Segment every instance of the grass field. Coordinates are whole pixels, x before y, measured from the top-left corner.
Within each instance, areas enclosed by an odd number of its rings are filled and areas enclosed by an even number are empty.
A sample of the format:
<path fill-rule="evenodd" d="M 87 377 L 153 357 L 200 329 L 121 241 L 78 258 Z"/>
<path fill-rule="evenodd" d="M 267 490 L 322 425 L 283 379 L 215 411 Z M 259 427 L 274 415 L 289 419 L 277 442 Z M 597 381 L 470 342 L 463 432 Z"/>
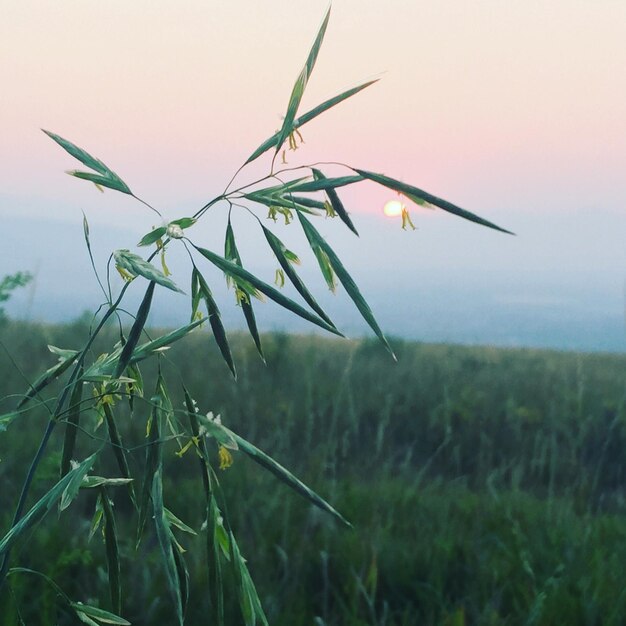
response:
<path fill-rule="evenodd" d="M 220 413 L 224 423 L 267 451 L 311 485 L 355 525 L 345 530 L 236 452 L 233 466 L 221 473 L 231 525 L 236 530 L 271 623 L 280 626 L 532 625 L 614 625 L 626 623 L 626 503 L 625 498 L 626 356 L 395 343 L 399 361 L 396 365 L 375 341 L 343 342 L 312 337 L 265 336 L 267 367 L 262 364 L 248 339 L 232 338 L 240 379 L 234 383 L 206 331 L 200 331 L 167 353 L 163 368 L 180 371 L 201 410 Z M 49 574 L 73 599 L 106 603 L 104 550 L 99 532 L 86 546 L 95 498 L 87 491 L 59 518 L 53 511 L 14 556 L 13 563 Z M 177 458 L 173 443 L 169 449 L 170 478 L 164 495 L 170 509 L 199 533 L 182 539 L 191 573 L 189 625 L 204 625 L 207 605 L 202 489 L 193 452 Z M 159 562 L 149 541 L 136 554 L 126 514 L 130 506 L 127 494 L 120 489 L 114 501 L 124 563 L 124 615 L 136 625 L 173 624 Z M 27 388 L 16 365 L 29 380 L 55 362 L 45 344 L 77 349 L 88 329 L 83 324 L 55 327 L 8 323 L 0 333 L 15 363 L 0 354 L 0 397 Z M 12 423 L 0 436 L 0 529 L 7 528 L 20 485 L 46 419 L 41 410 Z M 72 624 L 70 617 L 61 613 L 53 591 L 35 578 L 15 575 L 0 601 L 1 624 Z M 124 439 L 136 467 L 144 460 L 145 422 L 135 418 L 124 425 Z M 57 477 L 63 433 L 61 429 L 42 468 L 39 494 Z M 92 450 L 95 442 L 83 436 L 77 446 L 81 460 Z M 182 391 L 170 381 L 170 393 L 182 404 Z M 154 372 L 144 371 L 147 390 L 154 386 Z M 7 398 L 0 407 L 3 412 L 12 409 L 16 399 Z M 228 624 L 241 623 L 232 606 Z M 108 475 L 118 475 L 112 461 Z"/>

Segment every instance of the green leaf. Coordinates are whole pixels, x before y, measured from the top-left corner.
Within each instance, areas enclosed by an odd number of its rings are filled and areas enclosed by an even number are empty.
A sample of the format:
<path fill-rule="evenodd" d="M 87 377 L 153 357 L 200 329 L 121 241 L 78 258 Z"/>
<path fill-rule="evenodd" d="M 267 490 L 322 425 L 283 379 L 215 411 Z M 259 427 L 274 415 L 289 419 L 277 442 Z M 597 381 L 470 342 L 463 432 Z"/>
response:
<path fill-rule="evenodd" d="M 107 624 L 112 624 L 120 626 L 131 626 L 131 622 L 128 621 L 117 615 L 99 608 L 84 604 L 80 602 L 71 603 L 71 607 L 78 613 L 82 613 L 99 622 Z"/>
<path fill-rule="evenodd" d="M 282 127 L 278 134 L 276 149 L 277 153 L 287 137 L 293 130 L 293 123 L 306 86 L 314 67 L 327 27 L 330 15 L 330 7 L 329 7 L 318 32 L 305 64 L 293 88 Z"/>
<path fill-rule="evenodd" d="M 145 235 L 143 237 L 137 245 L 140 246 L 148 246 L 154 243 L 164 236 L 166 232 L 166 227 L 158 227 L 151 231 Z"/>
<path fill-rule="evenodd" d="M 139 275 L 149 280 L 157 283 L 176 292 L 183 293 L 176 285 L 173 281 L 151 264 L 146 261 L 141 257 L 125 249 L 114 251 L 114 258 L 117 265 L 135 276 Z"/>
<path fill-rule="evenodd" d="M 201 319 L 174 330 L 156 339 L 143 344 L 137 347 L 132 356 L 131 360 L 131 364 L 139 362 L 147 358 L 156 352 L 164 350 L 167 347 L 185 337 L 198 326 L 204 323 L 207 319 Z"/>
<path fill-rule="evenodd" d="M 12 527 L 0 542 L 0 557 L 4 556 L 19 539 L 28 531 L 39 522 L 63 495 L 68 487 L 76 478 L 85 476 L 92 466 L 98 453 L 94 453 L 62 478 L 50 489 L 39 500 L 19 522 Z M 71 495 L 71 493 L 65 496 L 66 502 Z M 72 489 L 73 496 L 78 492 Z"/>
<path fill-rule="evenodd" d="M 111 170 L 102 162 L 74 144 L 69 141 L 64 139 L 58 135 L 49 131 L 42 129 L 42 131 L 52 139 L 72 156 L 88 167 L 98 172 L 103 175 L 107 175 Z"/>
<path fill-rule="evenodd" d="M 66 351 L 69 355 L 66 357 L 62 356 L 57 364 L 45 371 L 31 386 L 29 390 L 21 399 L 17 405 L 17 409 L 23 407 L 27 402 L 51 383 L 62 375 L 74 362 L 79 355 L 79 351 Z"/>
<path fill-rule="evenodd" d="M 232 435 L 236 442 L 240 451 L 244 452 L 257 463 L 272 473 L 279 479 L 319 508 L 331 514 L 347 526 L 352 526 L 346 519 L 327 502 L 290 472 L 275 460 L 252 444 L 235 433 L 223 427 Z"/>
<path fill-rule="evenodd" d="M 130 361 L 143 331 L 150 310 L 156 282 L 151 281 L 148 286 L 139 308 L 127 340 L 122 349 L 117 366 L 115 371 L 114 378 L 119 378 L 124 372 Z"/>
<path fill-rule="evenodd" d="M 83 384 L 82 377 L 82 365 L 75 383 L 70 398 L 69 411 L 67 416 L 62 453 L 60 475 L 63 476 L 69 472 L 71 468 L 71 460 L 74 454 L 75 445 L 78 427 L 80 419 Z"/>
<path fill-rule="evenodd" d="M 349 522 L 328 503 L 316 493 L 280 464 L 268 455 L 246 440 L 220 423 L 198 414 L 198 418 L 207 431 L 208 435 L 213 437 L 221 444 L 232 449 L 236 449 L 244 453 L 261 466 L 268 470 L 284 483 L 318 507 L 334 516 L 346 525 L 351 526 Z"/>
<path fill-rule="evenodd" d="M 357 176 L 346 176 L 330 178 L 323 178 L 298 184 L 292 188 L 292 192 L 304 192 L 325 191 L 360 182 L 365 178 L 361 175 Z"/>
<path fill-rule="evenodd" d="M 179 577 L 173 550 L 177 549 L 172 545 L 171 532 L 164 511 L 162 487 L 162 478 L 161 467 L 154 474 L 152 490 L 152 498 L 155 524 L 168 586 L 174 605 L 179 626 L 183 626 L 184 621 L 183 610 L 183 597 L 181 593 L 181 587 Z"/>
<path fill-rule="evenodd" d="M 269 285 L 259 279 L 243 268 L 206 249 L 195 246 L 196 250 L 225 273 L 234 279 L 239 278 L 247 281 L 264 294 L 278 304 L 306 320 L 336 335 L 343 336 L 337 329 L 330 325 L 322 319 L 312 314 L 302 307 Z"/>
<path fill-rule="evenodd" d="M 222 514 L 217 504 L 215 497 L 211 494 L 209 502 L 209 517 L 212 523 L 213 531 L 213 539 L 215 551 L 215 558 L 218 559 L 220 550 L 226 559 L 230 559 L 230 543 L 228 534 L 225 528 Z"/>
<path fill-rule="evenodd" d="M 81 621 L 89 626 L 99 626 L 99 623 L 95 621 L 81 611 L 77 610 L 76 613 L 77 616 L 80 620 Z"/>
<path fill-rule="evenodd" d="M 201 298 L 201 295 L 199 287 L 198 272 L 196 271 L 192 271 L 191 280 L 191 312 L 190 321 L 193 322 L 196 318 L 198 311 Z M 194 266 L 194 270 L 196 269 Z"/>
<path fill-rule="evenodd" d="M 101 495 L 99 494 L 96 501 L 94 513 L 90 526 L 88 537 L 88 542 L 90 542 L 100 526 L 103 518 L 103 508 Z"/>
<path fill-rule="evenodd" d="M 121 593 L 120 564 L 116 525 L 112 505 L 108 497 L 105 486 L 100 486 L 101 500 L 104 517 L 104 533 L 106 557 L 111 601 L 113 607 L 118 613 L 121 612 Z"/>
<path fill-rule="evenodd" d="M 77 170 L 68 170 L 66 173 L 74 177 L 92 182 L 97 186 L 109 188 L 129 195 L 133 195 L 131 191 L 123 181 L 117 177 L 114 178 Z"/>
<path fill-rule="evenodd" d="M 186 524 L 167 508 L 164 508 L 164 513 L 166 517 L 168 524 L 177 528 L 182 531 L 192 535 L 197 535 L 197 532 L 192 528 Z"/>
<path fill-rule="evenodd" d="M 16 411 L 10 412 L 0 415 L 0 432 L 6 431 L 8 426 L 24 412 L 28 411 L 28 408 L 24 411 Z"/>
<path fill-rule="evenodd" d="M 325 205 L 322 201 L 311 198 L 300 196 L 296 196 L 290 195 L 284 200 L 290 202 L 294 202 L 298 205 L 302 206 L 321 210 L 325 210 Z"/>
<path fill-rule="evenodd" d="M 97 172 L 99 175 L 92 174 L 87 172 L 72 171 L 68 172 L 69 174 L 95 183 L 95 184 L 107 187 L 132 195 L 132 193 L 128 187 L 119 177 L 119 176 L 99 160 L 69 141 L 51 132 L 41 129 L 45 133 L 72 156 L 88 167 Z"/>
<path fill-rule="evenodd" d="M 146 457 L 143 476 L 142 490 L 140 494 L 137 537 L 139 543 L 147 519 L 154 477 L 162 462 L 162 449 L 161 434 L 163 430 L 163 408 L 166 395 L 166 391 L 161 373 L 159 369 L 154 396 L 151 398 L 152 409 L 147 428 L 147 434 L 149 441 L 146 451 Z"/>
<path fill-rule="evenodd" d="M 510 231 L 504 229 L 482 218 L 447 201 L 432 195 L 418 188 L 383 175 L 363 170 L 351 168 L 363 177 L 378 183 L 383 186 L 399 192 L 419 204 L 424 202 L 438 207 L 448 212 L 468 220 L 495 230 L 509 234 L 515 234 Z"/>
<path fill-rule="evenodd" d="M 312 203 L 315 203 L 315 208 L 324 209 L 324 203 L 312 199 L 296 197 L 294 196 L 288 198 L 277 196 L 267 196 L 259 192 L 252 192 L 254 193 L 244 194 L 245 198 L 264 205 L 268 207 L 281 207 L 314 215 L 319 217 L 319 213 L 309 208 Z M 299 201 L 304 199 L 304 203 Z M 317 207 L 317 204 L 322 205 Z"/>
<path fill-rule="evenodd" d="M 59 509 L 61 511 L 65 510 L 71 503 L 77 495 L 81 486 L 83 479 L 91 468 L 95 459 L 95 454 L 88 458 L 93 459 L 91 463 L 88 464 L 85 462 L 77 466 L 75 470 L 69 472 L 66 476 L 71 476 L 71 478 L 61 494 Z"/>
<path fill-rule="evenodd" d="M 81 484 L 81 488 L 96 488 L 102 486 L 120 486 L 127 485 L 135 479 L 130 478 L 108 478 L 99 476 L 95 476 L 85 476 Z"/>
<path fill-rule="evenodd" d="M 352 232 L 358 236 L 358 232 L 354 226 L 338 195 L 334 188 L 326 188 L 326 193 L 334 210 L 340 218 Z M 312 168 L 312 172 L 317 180 L 328 180 L 319 169 Z"/>
<path fill-rule="evenodd" d="M 245 626 L 256 626 L 258 618 L 264 626 L 269 626 L 255 586 L 250 574 L 245 560 L 241 554 L 232 530 L 229 534 L 229 542 L 231 547 L 232 559 L 235 570 L 237 585 L 240 597 L 240 606 L 244 620 Z"/>
<path fill-rule="evenodd" d="M 110 441 L 120 472 L 123 478 L 131 478 L 130 471 L 126 455 L 126 451 L 123 445 L 121 436 L 110 404 L 105 401 L 102 405 Z M 128 486 L 131 499 L 135 502 L 135 497 L 133 485 L 130 481 Z"/>
<path fill-rule="evenodd" d="M 309 291 L 293 268 L 289 260 L 285 246 L 273 233 L 263 226 L 262 227 L 264 234 L 281 267 L 296 289 L 311 308 L 325 321 L 330 325 L 335 327 L 333 323 L 323 310 Z"/>
<path fill-rule="evenodd" d="M 372 312 L 357 286 L 335 253 L 325 240 L 307 219 L 303 215 L 298 214 L 303 230 L 314 251 L 317 247 L 325 254 L 337 277 L 363 317 L 395 359 L 395 355 L 376 321 Z"/>
<path fill-rule="evenodd" d="M 253 308 L 249 298 L 240 302 L 250 334 L 252 337 L 258 353 L 265 364 L 265 359 L 259 333 Z M 243 267 L 242 261 L 236 243 L 231 223 L 229 219 L 226 231 L 225 242 L 225 258 L 235 263 L 241 267 Z"/>
<path fill-rule="evenodd" d="M 236 369 L 224 327 L 222 323 L 219 309 L 205 280 L 194 266 L 193 272 L 196 276 L 199 287 L 199 291 L 206 304 L 210 323 L 216 342 L 224 360 L 229 368 L 234 378 L 237 379 Z"/>
<path fill-rule="evenodd" d="M 188 228 L 192 226 L 197 222 L 197 218 L 187 217 L 183 217 L 169 222 L 169 224 L 177 225 L 183 230 Z"/>
<path fill-rule="evenodd" d="M 300 127 L 336 105 L 359 92 L 378 81 L 380 79 L 375 79 L 348 90 L 322 103 L 313 109 L 294 120 L 292 127 L 295 129 Z M 281 133 L 277 132 L 259 146 L 247 160 L 245 164 L 252 162 L 271 148 L 277 145 L 280 134 Z"/>

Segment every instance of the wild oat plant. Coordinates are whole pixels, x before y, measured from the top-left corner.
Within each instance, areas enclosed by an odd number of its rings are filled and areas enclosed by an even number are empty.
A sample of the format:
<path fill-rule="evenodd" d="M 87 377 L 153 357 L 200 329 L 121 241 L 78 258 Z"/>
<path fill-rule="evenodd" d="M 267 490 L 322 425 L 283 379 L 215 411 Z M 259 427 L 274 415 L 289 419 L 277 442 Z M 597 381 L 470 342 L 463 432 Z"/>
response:
<path fill-rule="evenodd" d="M 283 167 L 286 149 L 295 150 L 301 139 L 301 127 L 376 82 L 371 80 L 345 91 L 299 116 L 299 106 L 316 61 L 328 25 L 330 8 L 292 90 L 281 129 L 260 145 L 241 166 L 222 193 L 213 198 L 191 216 L 179 217 L 146 233 L 137 246 L 154 249 L 145 257 L 125 249 L 116 250 L 109 259 L 126 282 L 116 295 L 99 280 L 91 250 L 88 223 L 84 218 L 84 236 L 94 271 L 106 298 L 82 349 L 49 348 L 59 361 L 45 372 L 21 395 L 14 412 L 0 416 L 0 432 L 35 408 L 43 406 L 49 413 L 49 420 L 24 481 L 11 525 L 0 541 L 0 584 L 6 594 L 13 577 L 40 576 L 55 589 L 59 610 L 89 624 L 130 624 L 124 616 L 124 590 L 119 579 L 124 563 L 119 551 L 112 491 L 122 489 L 136 528 L 135 546 L 147 541 L 160 553 L 174 623 L 184 624 L 188 599 L 188 572 L 178 533 L 206 533 L 211 623 L 224 624 L 225 579 L 234 580 L 243 622 L 248 626 L 268 623 L 261 602 L 229 521 L 218 471 L 231 465 L 234 453 L 243 454 L 345 526 L 350 524 L 336 509 L 265 452 L 230 429 L 206 407 L 199 407 L 183 386 L 185 406 L 173 406 L 160 362 L 166 349 L 202 325 L 209 325 L 227 367 L 236 377 L 236 367 L 212 287 L 202 272 L 208 264 L 217 267 L 225 276 L 244 315 L 248 330 L 262 359 L 263 349 L 255 318 L 253 301 L 264 297 L 326 331 L 343 336 L 295 271 L 300 259 L 271 229 L 278 219 L 303 232 L 330 290 L 339 282 L 369 326 L 394 356 L 365 299 L 340 259 L 313 223 L 321 216 L 337 218 L 357 236 L 358 231 L 340 199 L 337 189 L 371 180 L 420 205 L 430 205 L 490 228 L 507 232 L 492 223 L 416 187 L 387 176 L 344 164 L 328 163 Z M 105 547 L 110 601 L 105 608 L 70 597 L 47 575 L 20 566 L 11 553 L 26 554 L 29 535 L 52 509 L 65 516 L 68 508 L 86 489 L 97 492 L 89 535 L 101 531 Z M 164 256 L 168 247 L 183 246 L 188 254 L 190 274 L 190 323 L 156 338 L 150 338 L 144 329 L 157 287 L 184 293 L 169 275 Z M 205 501 L 205 518 L 192 526 L 168 509 L 164 478 L 169 465 L 185 453 L 198 456 L 198 492 Z M 259 232 L 277 259 L 274 287 L 243 266 L 230 216 L 240 210 L 258 222 Z M 61 136 L 44 130 L 49 137 L 88 169 L 67 172 L 72 176 L 135 198 L 160 216 L 159 211 L 134 194 L 126 182 L 101 161 Z M 146 281 L 145 293 L 128 332 L 120 331 L 119 342 L 93 360 L 90 348 L 107 322 L 119 315 L 130 283 Z M 29 503 L 29 496 L 52 434 L 57 427 L 65 429 L 57 482 L 34 503 Z M 127 404 L 131 418 L 145 420 L 145 459 L 142 472 L 130 472 L 129 447 L 122 439 L 118 423 L 120 403 Z M 229 211 L 223 254 L 207 248 L 193 236 L 193 226 L 219 204 Z M 234 184 L 246 166 L 269 152 L 269 173 L 253 183 Z M 148 392 L 141 374 L 142 364 L 150 359 L 156 361 L 158 373 Z M 118 468 L 117 476 L 100 476 L 97 470 L 111 454 Z M 286 296 L 280 289 L 288 279 L 303 300 L 303 305 Z M 74 460 L 78 437 L 93 451 L 86 459 Z M 344 167 L 346 174 L 336 177 L 323 174 L 327 165 Z M 57 396 L 45 399 L 42 394 L 51 383 L 61 386 Z M 406 207 L 403 211 L 402 227 L 412 226 Z M 95 429 L 106 429 L 105 443 Z M 151 262 L 160 255 L 162 270 Z"/>

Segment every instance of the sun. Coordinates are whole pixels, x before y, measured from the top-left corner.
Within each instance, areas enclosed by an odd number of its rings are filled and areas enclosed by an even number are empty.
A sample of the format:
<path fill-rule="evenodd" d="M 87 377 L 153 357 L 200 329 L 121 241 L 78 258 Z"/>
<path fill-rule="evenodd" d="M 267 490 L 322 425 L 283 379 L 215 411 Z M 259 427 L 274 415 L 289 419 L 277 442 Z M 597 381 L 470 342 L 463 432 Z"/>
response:
<path fill-rule="evenodd" d="M 388 217 L 397 217 L 401 216 L 404 206 L 399 200 L 389 200 L 384 206 L 383 210 L 384 214 Z"/>

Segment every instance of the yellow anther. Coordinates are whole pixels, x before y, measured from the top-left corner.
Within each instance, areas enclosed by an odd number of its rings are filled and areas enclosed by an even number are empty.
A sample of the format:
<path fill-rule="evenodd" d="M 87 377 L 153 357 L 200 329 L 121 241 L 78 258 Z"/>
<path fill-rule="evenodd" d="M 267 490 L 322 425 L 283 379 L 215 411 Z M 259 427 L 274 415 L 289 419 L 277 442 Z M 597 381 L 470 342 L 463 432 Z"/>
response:
<path fill-rule="evenodd" d="M 281 268 L 277 268 L 275 274 L 275 284 L 280 288 L 284 287 L 285 283 L 285 276 L 283 271 Z"/>
<path fill-rule="evenodd" d="M 413 230 L 417 229 L 416 228 L 412 222 L 408 211 L 405 206 L 402 209 L 402 230 L 406 230 L 408 225 Z"/>
<path fill-rule="evenodd" d="M 233 463 L 233 459 L 232 455 L 224 446 L 220 445 L 218 452 L 219 464 L 219 469 L 224 470 L 230 467 Z"/>

